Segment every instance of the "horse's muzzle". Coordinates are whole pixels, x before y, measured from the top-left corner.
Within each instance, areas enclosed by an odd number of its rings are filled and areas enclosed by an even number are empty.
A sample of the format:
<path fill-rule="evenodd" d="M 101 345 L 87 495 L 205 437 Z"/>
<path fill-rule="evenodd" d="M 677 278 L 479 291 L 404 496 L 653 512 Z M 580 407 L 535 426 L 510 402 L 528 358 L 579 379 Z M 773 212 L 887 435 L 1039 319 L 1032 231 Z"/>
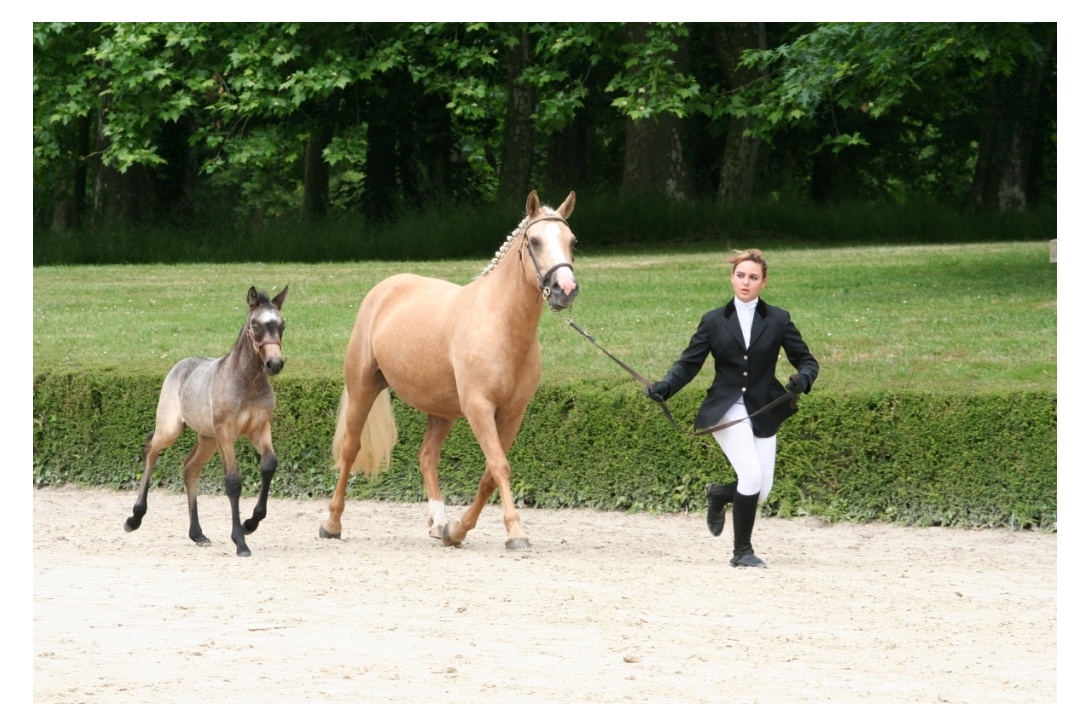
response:
<path fill-rule="evenodd" d="M 578 283 L 571 288 L 569 292 L 564 292 L 555 282 L 549 289 L 546 297 L 546 301 L 551 309 L 555 311 L 566 309 L 571 307 L 578 293 Z"/>
<path fill-rule="evenodd" d="M 266 343 L 261 348 L 261 354 L 263 367 L 266 374 L 271 376 L 279 374 L 283 368 L 285 362 L 279 345 L 272 343 Z"/>
<path fill-rule="evenodd" d="M 554 267 L 546 276 L 547 280 L 542 291 L 544 297 L 550 308 L 554 311 L 570 308 L 578 294 L 579 286 L 572 273 L 570 265 L 564 264 Z"/>

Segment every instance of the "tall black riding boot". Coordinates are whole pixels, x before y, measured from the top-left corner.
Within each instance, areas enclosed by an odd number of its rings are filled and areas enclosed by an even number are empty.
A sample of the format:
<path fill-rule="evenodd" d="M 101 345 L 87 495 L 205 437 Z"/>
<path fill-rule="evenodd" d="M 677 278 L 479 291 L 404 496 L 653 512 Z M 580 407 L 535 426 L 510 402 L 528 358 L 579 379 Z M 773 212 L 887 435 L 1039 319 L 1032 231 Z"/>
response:
<path fill-rule="evenodd" d="M 706 487 L 707 505 L 707 526 L 712 535 L 717 537 L 722 533 L 725 523 L 725 506 L 732 502 L 736 492 L 737 480 L 726 484 L 711 483 Z"/>
<path fill-rule="evenodd" d="M 733 504 L 734 556 L 730 562 L 733 567 L 743 566 L 750 567 L 765 567 L 765 563 L 755 555 L 751 542 L 752 532 L 755 522 L 758 505 L 759 494 L 745 495 L 735 493 Z"/>

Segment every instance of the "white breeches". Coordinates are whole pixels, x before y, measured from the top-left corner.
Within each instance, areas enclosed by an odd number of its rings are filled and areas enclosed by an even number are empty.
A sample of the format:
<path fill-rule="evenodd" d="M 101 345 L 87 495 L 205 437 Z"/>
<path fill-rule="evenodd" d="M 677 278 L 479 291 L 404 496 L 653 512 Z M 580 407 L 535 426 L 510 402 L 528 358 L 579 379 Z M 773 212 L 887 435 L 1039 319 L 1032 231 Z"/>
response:
<path fill-rule="evenodd" d="M 712 433 L 738 476 L 737 493 L 743 495 L 759 494 L 758 502 L 763 503 L 767 498 L 773 485 L 777 437 L 758 438 L 754 436 L 751 422 L 747 420 L 728 428 Z M 740 399 L 726 413 L 719 423 L 740 419 L 749 415 L 744 404 Z"/>

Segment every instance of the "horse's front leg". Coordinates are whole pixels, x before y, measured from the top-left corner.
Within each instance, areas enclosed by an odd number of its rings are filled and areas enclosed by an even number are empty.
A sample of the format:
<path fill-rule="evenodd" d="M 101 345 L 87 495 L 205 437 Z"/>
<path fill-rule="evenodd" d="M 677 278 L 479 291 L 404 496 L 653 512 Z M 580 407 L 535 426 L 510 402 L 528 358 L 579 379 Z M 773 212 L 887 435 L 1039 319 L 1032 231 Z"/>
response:
<path fill-rule="evenodd" d="M 511 490 L 511 470 L 507 455 L 521 424 L 522 414 L 497 422 L 494 410 L 483 407 L 471 413 L 467 413 L 467 417 L 486 459 L 486 470 L 480 481 L 477 493 L 473 501 L 460 520 L 451 520 L 443 534 L 443 542 L 448 545 L 462 542 L 469 530 L 474 528 L 481 512 L 495 490 L 499 488 L 504 510 L 504 521 L 507 532 L 506 549 L 511 550 L 524 550 L 530 547 L 529 541 L 522 527 Z"/>
<path fill-rule="evenodd" d="M 419 451 L 419 461 L 428 499 L 428 520 L 429 536 L 441 539 L 449 519 L 442 496 L 438 478 L 438 466 L 442 445 L 453 427 L 454 420 L 428 415 L 425 436 Z"/>
<path fill-rule="evenodd" d="M 230 502 L 232 521 L 232 532 L 231 539 L 236 545 L 237 556 L 246 557 L 252 555 L 245 541 L 245 531 L 241 523 L 240 510 L 240 500 L 242 488 L 242 482 L 235 455 L 234 440 L 220 436 L 219 442 L 220 454 L 224 464 L 225 476 L 225 489 Z"/>
<path fill-rule="evenodd" d="M 198 440 L 194 449 L 187 457 L 184 463 L 184 479 L 187 495 L 187 504 L 190 524 L 189 531 L 189 538 L 199 545 L 207 545 L 211 542 L 204 534 L 199 523 L 197 502 L 200 476 L 204 467 L 215 452 L 217 447 L 216 438 L 198 435 Z"/>
<path fill-rule="evenodd" d="M 267 422 L 259 434 L 250 439 L 261 454 L 260 463 L 261 486 L 257 501 L 251 518 L 242 523 L 246 533 L 250 534 L 254 532 L 267 514 L 267 498 L 269 493 L 271 481 L 276 471 L 278 462 L 272 445 L 271 430 L 271 425 Z"/>

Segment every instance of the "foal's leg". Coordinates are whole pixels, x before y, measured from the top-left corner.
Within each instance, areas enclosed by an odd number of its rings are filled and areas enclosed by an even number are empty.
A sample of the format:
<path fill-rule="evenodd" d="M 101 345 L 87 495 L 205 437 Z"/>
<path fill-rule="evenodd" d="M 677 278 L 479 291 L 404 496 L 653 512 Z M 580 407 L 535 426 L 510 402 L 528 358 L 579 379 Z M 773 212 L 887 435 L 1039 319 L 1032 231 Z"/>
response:
<path fill-rule="evenodd" d="M 438 477 L 438 466 L 442 445 L 453 427 L 454 420 L 428 415 L 425 436 L 419 451 L 419 462 L 425 485 L 428 501 L 428 518 L 429 536 L 442 539 L 442 532 L 449 520 L 442 497 Z"/>
<path fill-rule="evenodd" d="M 151 476 L 158 458 L 161 451 L 174 443 L 184 429 L 184 425 L 179 421 L 165 426 L 159 426 L 147 437 L 143 452 L 144 469 L 136 501 L 133 507 L 133 515 L 127 519 L 124 526 L 125 532 L 132 532 L 140 527 L 147 510 L 147 496 Z"/>
<path fill-rule="evenodd" d="M 243 526 L 247 534 L 253 533 L 267 514 L 267 501 L 271 480 L 276 470 L 278 461 L 272 446 L 271 424 L 267 421 L 263 428 L 255 435 L 250 436 L 251 441 L 261 454 L 260 462 L 261 486 L 258 498 L 251 518 L 244 522 Z"/>
<path fill-rule="evenodd" d="M 224 464 L 225 474 L 225 489 L 231 505 L 232 527 L 231 539 L 236 544 L 237 556 L 246 557 L 252 555 L 245 541 L 245 532 L 241 523 L 240 512 L 240 500 L 242 488 L 242 483 L 235 454 L 234 439 L 221 436 L 219 438 L 219 451 Z"/>
<path fill-rule="evenodd" d="M 190 525 L 189 532 L 190 539 L 197 544 L 202 546 L 210 544 L 209 539 L 205 536 L 199 523 L 197 502 L 200 476 L 203 469 L 216 450 L 216 440 L 212 437 L 198 435 L 198 441 L 192 452 L 188 455 L 184 463 L 184 478 L 187 496 L 187 502 Z"/>

